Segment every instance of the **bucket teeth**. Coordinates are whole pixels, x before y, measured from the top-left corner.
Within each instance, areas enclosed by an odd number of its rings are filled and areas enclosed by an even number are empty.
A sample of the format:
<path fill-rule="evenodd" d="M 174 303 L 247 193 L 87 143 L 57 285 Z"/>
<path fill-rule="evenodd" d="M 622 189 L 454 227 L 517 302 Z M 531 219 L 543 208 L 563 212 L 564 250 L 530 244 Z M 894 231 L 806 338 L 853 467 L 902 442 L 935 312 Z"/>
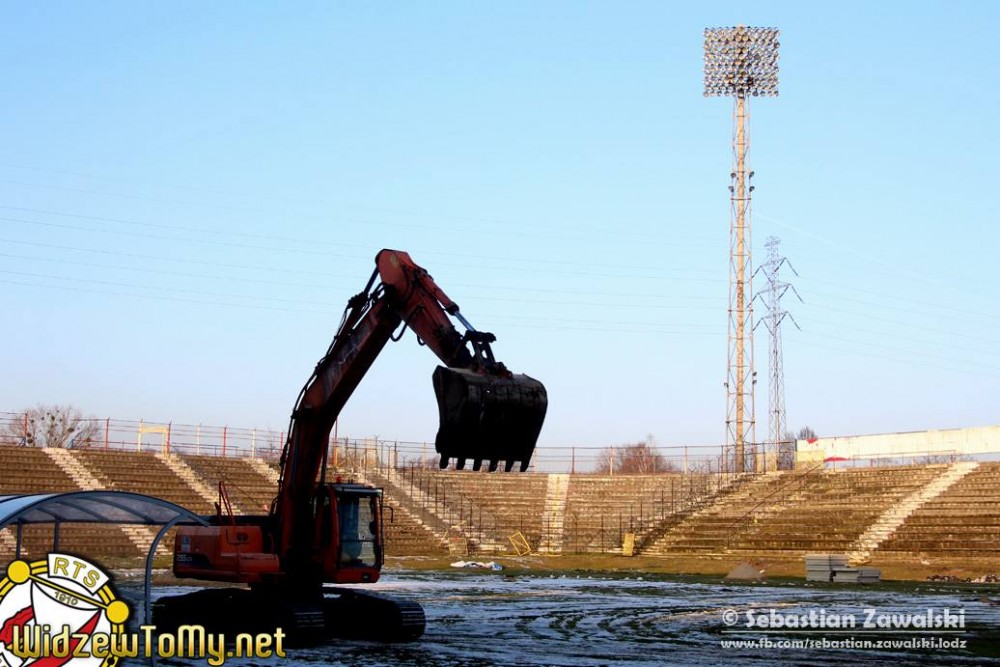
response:
<path fill-rule="evenodd" d="M 462 469 L 467 459 L 472 459 L 474 469 L 479 470 L 484 460 L 489 462 L 489 470 L 494 471 L 502 460 L 508 473 L 518 461 L 522 472 L 527 470 L 547 410 L 547 395 L 544 387 L 539 381 L 524 375 L 514 375 L 509 378 L 490 376 L 463 369 L 439 367 L 434 371 L 433 382 L 439 409 L 440 425 L 435 444 L 436 450 L 442 456 L 441 467 L 446 468 L 451 458 L 456 458 L 456 469 Z"/>

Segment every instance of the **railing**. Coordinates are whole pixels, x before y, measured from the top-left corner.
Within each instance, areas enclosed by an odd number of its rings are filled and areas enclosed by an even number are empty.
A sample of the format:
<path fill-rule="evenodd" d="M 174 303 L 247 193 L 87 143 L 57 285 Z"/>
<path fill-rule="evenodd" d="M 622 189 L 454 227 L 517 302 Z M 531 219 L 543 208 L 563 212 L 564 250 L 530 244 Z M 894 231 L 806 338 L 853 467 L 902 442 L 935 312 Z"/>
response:
<path fill-rule="evenodd" d="M 673 493 L 671 500 L 671 510 L 665 517 L 662 512 L 662 504 L 660 521 L 639 532 L 636 537 L 636 552 L 640 553 L 665 534 L 673 527 L 696 511 L 716 502 L 723 493 L 742 486 L 746 482 L 756 477 L 757 473 L 727 473 L 725 477 L 721 475 L 717 478 L 717 482 L 714 486 L 710 485 L 701 494 L 689 493 L 678 503 L 674 504 Z M 669 523 L 666 517 L 670 518 Z"/>
<path fill-rule="evenodd" d="M 505 544 L 506 537 L 513 532 L 521 532 L 530 536 L 534 548 L 549 546 L 545 538 L 559 529 L 559 525 L 547 525 L 548 518 L 543 516 L 540 523 L 522 513 L 515 516 L 505 515 L 496 508 L 505 498 L 494 499 L 487 503 L 470 498 L 454 485 L 454 480 L 437 474 L 432 470 L 412 466 L 407 468 L 370 470 L 367 474 L 369 480 L 386 486 L 393 495 L 406 500 L 406 506 L 426 524 L 441 533 L 457 530 L 478 545 Z M 720 477 L 716 475 L 684 475 L 670 474 L 670 490 L 661 482 L 656 492 L 628 489 L 630 495 L 628 505 L 607 509 L 597 504 L 587 508 L 587 519 L 583 519 L 577 510 L 567 507 L 562 522 L 564 539 L 562 545 L 562 553 L 618 552 L 625 532 L 632 532 L 641 537 L 662 524 L 667 517 L 698 508 L 724 488 L 732 476 Z M 666 479 L 666 475 L 624 476 L 621 480 Z M 585 498 L 580 502 L 589 503 L 592 499 Z"/>
<path fill-rule="evenodd" d="M 486 503 L 479 502 L 461 493 L 432 470 L 412 466 L 399 469 L 379 469 L 374 472 L 409 501 L 408 508 L 416 508 L 418 517 L 430 526 L 435 526 L 448 537 L 457 530 L 477 546 L 502 543 L 508 534 L 517 531 L 532 533 L 525 525 L 524 515 L 515 518 L 500 516 L 494 507 Z"/>
<path fill-rule="evenodd" d="M 73 418 L 73 432 L 54 445 L 46 445 L 39 419 L 32 420 L 28 412 L 0 412 L 0 446 L 50 446 L 127 451 L 159 451 L 164 453 L 191 454 L 239 458 L 278 459 L 286 439 L 286 432 L 277 429 L 176 423 L 172 421 L 127 420 L 108 418 Z M 610 474 L 709 473 L 723 475 L 734 474 L 723 455 L 724 447 L 716 444 L 650 445 L 653 456 L 627 472 L 621 469 L 623 455 L 633 444 L 591 445 L 544 445 L 535 450 L 530 470 L 535 472 L 585 474 Z M 328 459 L 335 467 L 362 470 L 378 466 L 435 468 L 438 460 L 433 444 L 425 441 L 384 440 L 377 438 L 349 438 L 338 436 L 336 425 L 329 446 Z M 996 452 L 977 452 L 973 458 L 957 450 L 931 452 L 916 448 L 880 458 L 856 458 L 831 462 L 834 467 L 848 467 L 922 464 L 963 460 L 995 460 L 1000 454 L 999 445 Z M 772 461 L 769 455 L 758 459 L 769 467 Z M 753 447 L 766 447 L 762 442 Z"/>
<path fill-rule="evenodd" d="M 73 433 L 53 445 L 46 445 L 42 429 L 23 412 L 0 412 L 0 446 L 54 446 L 72 448 L 245 458 L 278 460 L 286 439 L 286 432 L 277 429 L 178 423 L 168 420 L 127 420 L 108 418 L 73 418 Z M 383 440 L 376 438 L 348 438 L 339 436 L 335 429 L 328 454 L 328 461 L 336 467 L 357 470 L 371 469 L 376 465 L 402 468 L 414 465 L 429 468 L 436 468 L 438 459 L 433 444 L 425 441 Z M 610 453 L 614 461 L 628 445 L 609 446 L 545 446 L 535 450 L 530 471 L 583 473 L 597 469 Z M 724 468 L 720 459 L 721 447 L 716 444 L 658 446 L 654 448 L 658 456 L 648 463 L 648 473 L 691 472 L 718 472 Z M 611 474 L 624 474 L 617 466 Z"/>
<path fill-rule="evenodd" d="M 812 479 L 811 475 L 817 471 L 824 468 L 825 464 L 821 462 L 806 470 L 793 476 L 787 483 L 779 487 L 767 495 L 757 503 L 747 512 L 727 526 L 727 548 L 731 549 L 735 540 L 749 529 L 754 519 L 758 517 L 759 510 L 764 506 L 774 504 L 782 507 L 791 494 L 804 489 L 808 481 Z"/>

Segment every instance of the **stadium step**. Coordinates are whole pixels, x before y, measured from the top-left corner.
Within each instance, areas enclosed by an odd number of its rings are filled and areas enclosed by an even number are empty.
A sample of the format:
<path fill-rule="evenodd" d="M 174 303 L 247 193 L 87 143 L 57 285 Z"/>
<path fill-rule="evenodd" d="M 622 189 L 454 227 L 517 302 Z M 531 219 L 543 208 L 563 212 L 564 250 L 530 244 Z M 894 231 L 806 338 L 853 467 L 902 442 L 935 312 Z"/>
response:
<path fill-rule="evenodd" d="M 177 457 L 169 454 L 159 452 L 154 455 L 169 468 L 179 477 L 199 496 L 208 503 L 213 504 L 218 501 L 218 494 L 214 491 L 204 482 L 198 477 L 194 470 L 183 461 Z M 234 502 L 233 505 L 233 510 L 235 514 L 245 514 Z"/>
<path fill-rule="evenodd" d="M 396 470 L 390 468 L 384 472 L 355 473 L 361 482 L 382 488 L 396 498 L 400 507 L 407 507 L 407 512 L 418 524 L 431 533 L 436 541 L 444 547 L 447 543 L 447 536 L 456 532 L 461 532 L 460 528 L 453 528 L 457 519 L 451 512 L 436 512 L 434 500 L 417 487 L 408 486 Z"/>
<path fill-rule="evenodd" d="M 247 461 L 254 470 L 259 474 L 263 476 L 271 482 L 277 491 L 279 480 L 279 472 L 273 467 L 260 459 L 252 458 Z"/>
<path fill-rule="evenodd" d="M 848 553 L 850 560 L 855 563 L 867 562 L 875 550 L 895 533 L 914 512 L 932 501 L 979 467 L 979 462 L 959 462 L 952 465 L 942 474 L 883 513 L 854 543 Z"/>
<path fill-rule="evenodd" d="M 564 523 L 569 485 L 569 474 L 549 474 L 548 476 L 543 516 L 543 531 L 538 549 L 539 553 L 554 555 L 563 553 Z"/>
<path fill-rule="evenodd" d="M 60 469 L 74 480 L 82 490 L 103 490 L 107 488 L 107 484 L 99 479 L 96 475 L 74 456 L 72 450 L 57 448 L 47 448 L 43 450 Z M 156 531 L 146 526 L 125 524 L 119 524 L 118 528 L 127 536 L 130 542 L 143 554 L 147 553 L 149 548 L 156 536 Z M 157 555 L 166 556 L 171 556 L 172 552 L 161 542 L 157 549 Z"/>

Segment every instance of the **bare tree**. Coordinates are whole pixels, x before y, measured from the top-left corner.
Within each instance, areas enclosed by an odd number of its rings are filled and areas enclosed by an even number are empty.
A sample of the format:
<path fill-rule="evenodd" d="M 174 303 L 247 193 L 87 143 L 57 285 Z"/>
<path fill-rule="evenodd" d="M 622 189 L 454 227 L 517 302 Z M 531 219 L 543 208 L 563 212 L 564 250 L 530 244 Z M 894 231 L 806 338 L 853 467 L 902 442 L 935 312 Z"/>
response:
<path fill-rule="evenodd" d="M 803 426 L 796 434 L 791 431 L 786 431 L 779 446 L 777 464 L 779 470 L 790 470 L 794 468 L 795 464 L 795 444 L 796 440 L 808 440 L 816 438 L 817 436 L 814 430 L 808 426 Z"/>
<path fill-rule="evenodd" d="M 40 405 L 34 408 L 25 410 L 3 425 L 3 440 L 12 444 L 28 447 L 46 447 L 83 449 L 91 446 L 97 441 L 100 429 L 98 421 L 91 419 L 85 419 L 79 409 L 69 405 Z"/>
<path fill-rule="evenodd" d="M 275 461 L 279 460 L 284 444 L 281 440 L 281 434 L 269 429 L 265 432 L 263 445 L 258 447 L 257 452 L 258 457 L 266 460 Z"/>
<path fill-rule="evenodd" d="M 971 455 L 967 454 L 953 453 L 955 454 L 947 454 L 927 455 L 914 459 L 913 463 L 921 465 L 948 464 L 959 462 L 970 462 L 975 460 Z"/>
<path fill-rule="evenodd" d="M 777 466 L 778 470 L 792 470 L 795 466 L 795 449 L 794 438 L 780 443 L 777 458 Z"/>
<path fill-rule="evenodd" d="M 805 426 L 800 428 L 795 437 L 796 439 L 805 440 L 809 440 L 817 438 L 817 434 L 810 426 Z"/>
<path fill-rule="evenodd" d="M 679 471 L 677 466 L 665 459 L 656 449 L 652 436 L 647 436 L 646 441 L 620 446 L 606 448 L 600 452 L 594 468 L 594 472 L 607 474 L 611 472 L 620 473 L 646 473 L 673 472 Z"/>

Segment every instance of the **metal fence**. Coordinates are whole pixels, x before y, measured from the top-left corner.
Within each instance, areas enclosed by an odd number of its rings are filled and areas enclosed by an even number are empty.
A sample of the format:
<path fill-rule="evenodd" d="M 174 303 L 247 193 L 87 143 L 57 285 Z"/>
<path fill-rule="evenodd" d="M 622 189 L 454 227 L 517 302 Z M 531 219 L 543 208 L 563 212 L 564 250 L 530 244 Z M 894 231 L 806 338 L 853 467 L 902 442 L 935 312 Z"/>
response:
<path fill-rule="evenodd" d="M 156 452 L 275 460 L 279 458 L 286 438 L 286 432 L 273 429 L 223 425 L 190 424 L 156 420 L 130 420 L 88 417 L 75 420 L 73 433 L 56 445 L 69 448 Z M 378 468 L 437 467 L 439 459 L 432 442 L 343 437 L 335 431 L 329 441 L 328 462 L 339 468 L 362 470 Z M 529 470 L 540 472 L 561 472 L 580 473 L 593 472 L 602 462 L 607 473 L 607 459 L 616 460 L 615 453 L 630 445 L 623 443 L 602 446 L 545 446 L 537 448 Z M 645 469 L 630 472 L 716 472 L 722 469 L 721 445 L 655 446 L 656 455 Z M 25 412 L 0 412 L 0 446 L 41 446 L 40 439 L 30 437 L 37 424 L 30 423 Z M 610 474 L 621 474 L 613 465 Z"/>
<path fill-rule="evenodd" d="M 130 451 L 157 451 L 169 453 L 278 460 L 285 442 L 286 432 L 268 428 L 177 423 L 172 421 L 130 420 L 88 417 L 77 420 L 72 434 L 56 446 L 62 447 Z M 530 471 L 552 473 L 588 473 L 602 470 L 604 474 L 641 473 L 723 473 L 732 470 L 726 463 L 722 444 L 650 445 L 654 454 L 642 469 L 620 470 L 618 454 L 634 445 L 629 443 L 612 443 L 605 445 L 545 445 L 537 448 L 531 462 Z M 365 471 L 378 468 L 437 467 L 439 459 L 432 442 L 343 437 L 335 430 L 329 442 L 328 461 L 340 469 Z M 971 458 L 956 451 L 949 456 L 923 451 L 915 451 L 890 457 L 828 461 L 829 467 L 899 465 L 957 461 Z M 28 436 L 37 425 L 30 424 L 26 412 L 0 412 L 0 446 L 40 446 Z M 995 459 L 996 455 L 975 455 L 976 460 Z M 765 469 L 773 469 L 774 462 L 771 458 Z"/>

